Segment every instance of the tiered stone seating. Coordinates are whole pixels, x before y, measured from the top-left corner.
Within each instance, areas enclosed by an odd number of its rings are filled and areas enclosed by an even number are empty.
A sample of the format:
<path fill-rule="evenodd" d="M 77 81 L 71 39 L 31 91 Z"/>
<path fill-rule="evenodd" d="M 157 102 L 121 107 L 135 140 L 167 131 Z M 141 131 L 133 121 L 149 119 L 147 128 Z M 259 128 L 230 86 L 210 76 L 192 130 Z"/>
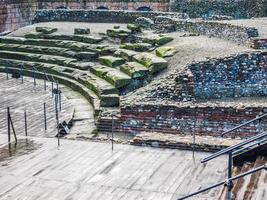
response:
<path fill-rule="evenodd" d="M 77 34 L 71 35 L 55 34 L 56 30 L 51 29 L 52 33 L 48 33 L 36 30 L 36 32 L 27 33 L 24 37 L 0 37 L 0 70 L 4 72 L 6 67 L 11 71 L 15 71 L 20 72 L 22 67 L 25 74 L 38 76 L 43 78 L 45 72 L 48 76 L 52 76 L 62 83 L 78 91 L 88 99 L 94 106 L 97 111 L 101 107 L 110 107 L 119 106 L 119 93 L 136 79 L 145 80 L 148 75 L 158 71 L 166 67 L 168 62 L 163 59 L 158 57 L 152 53 L 148 53 L 150 60 L 143 62 L 142 57 L 143 53 L 139 53 L 150 49 L 155 44 L 141 43 L 128 43 L 122 44 L 120 48 L 100 43 L 105 38 L 92 36 L 88 34 Z M 134 31 L 128 31 L 129 34 Z M 157 61 L 157 63 L 152 62 Z"/>

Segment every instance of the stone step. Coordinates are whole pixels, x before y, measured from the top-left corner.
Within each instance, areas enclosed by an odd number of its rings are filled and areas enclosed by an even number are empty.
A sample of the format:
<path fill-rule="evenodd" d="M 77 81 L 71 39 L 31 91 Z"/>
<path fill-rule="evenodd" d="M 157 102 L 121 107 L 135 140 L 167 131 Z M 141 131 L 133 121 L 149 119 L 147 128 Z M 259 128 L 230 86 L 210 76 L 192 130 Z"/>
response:
<path fill-rule="evenodd" d="M 100 101 L 97 95 L 92 91 L 83 85 L 75 81 L 68 78 L 56 75 L 47 73 L 47 77 L 51 80 L 53 80 L 53 77 L 59 83 L 64 85 L 78 92 L 87 99 L 89 103 L 93 106 L 96 114 L 98 114 L 100 110 Z M 41 72 L 36 72 L 32 70 L 24 70 L 23 73 L 24 76 L 28 76 L 31 77 L 35 76 L 36 78 L 43 79 L 45 78 L 45 75 Z M 9 67 L 8 70 L 9 73 L 20 73 L 20 69 L 19 68 Z M 0 65 L 0 72 L 6 72 L 6 68 L 2 65 Z"/>
<path fill-rule="evenodd" d="M 46 55 L 42 54 L 30 53 L 14 51 L 1 51 L 0 49 L 0 58 L 13 59 L 17 59 L 25 61 L 29 61 L 47 63 L 51 64 L 60 65 L 66 67 L 83 70 L 87 70 L 91 68 L 94 64 L 91 62 L 85 62 L 79 61 L 73 58 L 64 57 L 62 56 Z"/>
<path fill-rule="evenodd" d="M 52 64 L 60 65 L 68 67 L 71 67 L 74 66 L 70 63 L 74 63 L 78 61 L 77 60 L 72 58 L 63 57 L 61 56 L 47 55 L 31 53 L 22 52 L 14 51 L 0 51 L 0 58 L 13 59 L 21 60 L 25 61 L 42 62 Z"/>
<path fill-rule="evenodd" d="M 42 39 L 62 40 L 67 40 L 81 42 L 92 44 L 96 44 L 101 42 L 104 39 L 101 37 L 97 37 L 89 35 L 76 35 L 78 34 L 73 35 L 57 34 L 42 34 L 35 32 L 31 32 L 33 33 L 24 34 L 25 38 Z"/>
<path fill-rule="evenodd" d="M 24 68 L 24 69 L 31 70 L 33 69 L 33 67 L 42 72 L 43 72 L 45 68 L 45 72 L 51 74 L 64 77 L 70 79 L 71 79 L 76 82 L 78 82 L 92 91 L 99 97 L 101 106 L 118 106 L 119 104 L 119 98 L 118 91 L 116 88 L 106 81 L 101 79 L 88 71 L 86 72 L 79 70 L 72 69 L 56 65 L 49 64 L 43 63 L 23 61 L 18 60 L 4 59 L 0 59 L 0 65 L 16 68 L 20 70 L 22 64 Z"/>
<path fill-rule="evenodd" d="M 1 37 L 0 38 L 0 43 L 14 44 L 29 45 L 43 46 L 50 47 L 55 47 L 66 48 L 74 51 L 83 52 L 94 52 L 98 53 L 102 51 L 100 50 L 107 46 L 108 45 L 98 45 L 85 43 L 73 41 L 66 40 L 62 40 L 36 39 L 27 38 L 19 37 L 13 37 L 3 36 Z"/>
<path fill-rule="evenodd" d="M 0 43 L 0 50 L 5 51 L 16 51 L 30 53 L 42 54 L 49 55 L 54 55 L 77 59 L 82 60 L 96 60 L 98 57 L 98 53 L 96 52 L 79 52 L 60 47 L 50 47 L 42 46 L 30 45 L 14 44 Z"/>
<path fill-rule="evenodd" d="M 115 88 L 119 89 L 124 87 L 131 83 L 131 77 L 124 73 L 120 71 L 119 70 L 119 69 L 112 68 L 101 65 L 96 65 L 90 69 L 92 73 L 101 78 L 107 81 L 112 84 Z"/>

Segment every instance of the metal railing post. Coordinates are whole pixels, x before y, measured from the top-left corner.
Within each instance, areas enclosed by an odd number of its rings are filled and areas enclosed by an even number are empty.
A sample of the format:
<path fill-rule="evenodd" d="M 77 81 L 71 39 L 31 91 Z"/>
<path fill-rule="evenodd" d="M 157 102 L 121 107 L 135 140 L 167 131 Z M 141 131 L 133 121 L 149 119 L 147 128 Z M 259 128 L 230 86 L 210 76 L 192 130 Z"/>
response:
<path fill-rule="evenodd" d="M 27 121 L 27 113 L 25 109 L 24 111 L 24 118 L 25 132 L 25 136 L 28 136 Z"/>
<path fill-rule="evenodd" d="M 55 94 L 55 108 L 56 116 L 57 128 L 57 132 L 58 144 L 58 148 L 60 146 L 60 142 L 59 129 L 59 123 L 58 108 L 58 104 L 57 106 L 58 102 L 58 94 Z"/>
<path fill-rule="evenodd" d="M 61 111 L 62 106 L 61 97 L 61 91 L 57 91 L 59 92 L 59 110 Z"/>
<path fill-rule="evenodd" d="M 52 91 L 51 89 L 52 93 L 52 98 L 54 95 L 53 91 L 54 87 L 53 80 L 51 83 Z"/>
<path fill-rule="evenodd" d="M 20 74 L 21 78 L 21 81 L 22 85 L 24 80 L 23 79 L 23 68 L 21 64 Z"/>
<path fill-rule="evenodd" d="M 231 181 L 232 175 L 232 171 L 233 161 L 232 152 L 231 150 L 228 154 L 228 174 L 227 189 L 227 200 L 232 200 L 232 194 L 233 182 Z"/>
<path fill-rule="evenodd" d="M 44 75 L 44 91 L 46 91 L 46 79 Z"/>
<path fill-rule="evenodd" d="M 34 69 L 34 74 L 33 73 L 34 77 L 34 88 L 36 85 L 36 74 L 35 73 L 36 73 Z"/>
<path fill-rule="evenodd" d="M 9 79 L 8 70 L 8 66 L 5 67 L 6 75 L 6 79 L 8 80 Z"/>
<path fill-rule="evenodd" d="M 256 132 L 257 130 L 257 134 L 260 134 L 261 130 L 261 125 L 262 119 L 261 117 L 258 121 L 258 124 Z"/>
<path fill-rule="evenodd" d="M 45 128 L 45 132 L 47 129 L 47 123 L 46 110 L 46 103 L 43 104 L 44 110 L 44 120 Z"/>
<path fill-rule="evenodd" d="M 114 117 L 112 114 L 112 152 L 114 149 Z"/>
<path fill-rule="evenodd" d="M 7 116 L 8 130 L 8 142 L 9 144 L 11 140 L 11 136 L 10 131 L 11 133 L 10 128 L 10 109 L 11 108 L 7 107 Z"/>

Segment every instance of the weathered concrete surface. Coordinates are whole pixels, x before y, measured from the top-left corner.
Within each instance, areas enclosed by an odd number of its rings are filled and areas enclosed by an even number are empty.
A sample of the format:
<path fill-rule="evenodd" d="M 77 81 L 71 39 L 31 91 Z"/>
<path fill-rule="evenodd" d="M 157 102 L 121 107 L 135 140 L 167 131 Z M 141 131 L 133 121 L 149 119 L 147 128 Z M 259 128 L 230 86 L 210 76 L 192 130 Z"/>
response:
<path fill-rule="evenodd" d="M 130 200 L 152 199 L 159 200 L 174 200 L 181 196 L 197 190 L 201 187 L 207 186 L 222 180 L 226 177 L 226 160 L 224 156 L 215 161 L 205 165 L 200 164 L 199 160 L 209 154 L 203 153 L 195 153 L 195 162 L 192 157 L 192 152 L 186 151 L 155 149 L 116 144 L 113 153 L 111 150 L 111 145 L 106 143 L 99 143 L 65 140 L 61 140 L 61 147 L 57 150 L 57 143 L 56 139 L 42 138 L 28 138 L 36 144 L 39 144 L 39 148 L 33 152 L 25 155 L 15 156 L 7 160 L 0 161 L 0 184 L 1 188 L 0 199 L 11 200 L 19 199 L 36 200 L 52 200 L 81 199 Z M 200 200 L 214 200 L 218 198 L 222 188 L 218 188 L 193 198 Z M 0 135 L 1 140 L 6 136 Z"/>

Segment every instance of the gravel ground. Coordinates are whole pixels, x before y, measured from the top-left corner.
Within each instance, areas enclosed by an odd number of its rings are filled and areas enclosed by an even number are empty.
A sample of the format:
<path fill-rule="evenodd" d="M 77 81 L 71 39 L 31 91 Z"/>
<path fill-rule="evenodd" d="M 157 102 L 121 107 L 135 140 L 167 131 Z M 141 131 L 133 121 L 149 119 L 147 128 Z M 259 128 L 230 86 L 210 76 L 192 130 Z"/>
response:
<path fill-rule="evenodd" d="M 265 18 L 256 18 L 248 19 L 232 20 L 224 20 L 220 22 L 227 23 L 236 25 L 240 25 L 254 27 L 259 30 L 259 37 L 267 38 L 267 17 L 263 17 Z"/>

